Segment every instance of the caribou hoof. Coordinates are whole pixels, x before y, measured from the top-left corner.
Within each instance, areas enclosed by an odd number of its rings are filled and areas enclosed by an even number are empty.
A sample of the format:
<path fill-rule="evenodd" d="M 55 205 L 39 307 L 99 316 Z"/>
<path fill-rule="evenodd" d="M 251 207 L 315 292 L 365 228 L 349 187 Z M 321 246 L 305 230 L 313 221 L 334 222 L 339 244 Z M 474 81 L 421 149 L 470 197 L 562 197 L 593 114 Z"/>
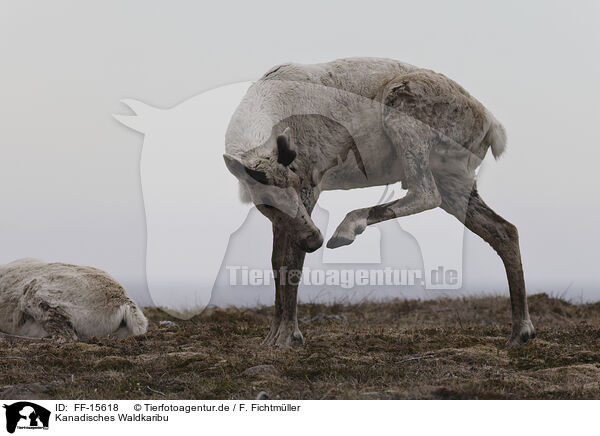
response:
<path fill-rule="evenodd" d="M 353 237 L 351 238 L 347 236 L 339 235 L 333 235 L 328 242 L 326 246 L 330 249 L 338 248 L 342 246 L 350 245 L 354 240 L 355 238 Z"/>
<path fill-rule="evenodd" d="M 291 323 L 287 323 L 282 321 L 276 329 L 272 327 L 271 331 L 261 345 L 265 346 L 287 348 L 296 345 L 304 345 L 305 342 L 303 336 L 298 327 Z"/>
<path fill-rule="evenodd" d="M 364 232 L 367 224 L 367 220 L 359 214 L 355 212 L 350 212 L 344 219 L 340 225 L 339 225 L 327 244 L 327 248 L 332 249 L 351 244 L 355 240 L 356 236 Z"/>
<path fill-rule="evenodd" d="M 526 321 L 521 321 L 518 330 L 515 330 L 511 336 L 508 345 L 510 347 L 516 347 L 521 346 L 525 344 L 535 338 L 536 334 L 533 325 L 530 320 L 524 320 Z"/>

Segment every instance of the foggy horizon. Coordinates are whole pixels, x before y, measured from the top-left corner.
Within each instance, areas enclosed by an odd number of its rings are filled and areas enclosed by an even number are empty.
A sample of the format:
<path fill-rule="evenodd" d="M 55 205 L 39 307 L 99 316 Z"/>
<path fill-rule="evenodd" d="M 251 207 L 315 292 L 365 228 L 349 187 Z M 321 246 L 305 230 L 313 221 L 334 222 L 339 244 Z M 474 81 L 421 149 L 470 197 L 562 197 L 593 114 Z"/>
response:
<path fill-rule="evenodd" d="M 600 31 L 595 23 L 600 7 L 592 1 L 569 5 L 509 2 L 488 6 L 473 1 L 457 5 L 404 4 L 402 25 L 377 2 L 347 4 L 362 13 L 350 16 L 333 5 L 307 1 L 293 12 L 299 16 L 284 29 L 276 2 L 239 5 L 234 15 L 225 3 L 208 8 L 201 5 L 164 9 L 154 2 L 105 2 L 91 6 L 62 0 L 52 4 L 10 3 L 0 17 L 4 71 L 0 84 L 2 125 L 0 140 L 4 154 L 0 162 L 2 213 L 0 217 L 0 264 L 26 257 L 94 266 L 108 272 L 126 287 L 133 299 L 145 306 L 153 302 L 146 286 L 146 219 L 140 179 L 140 156 L 147 137 L 119 123 L 112 114 L 133 114 L 120 100 L 133 99 L 159 109 L 164 117 L 199 101 L 205 91 L 260 78 L 268 69 L 283 62 L 316 63 L 351 56 L 387 57 L 437 71 L 456 81 L 494 113 L 508 131 L 507 153 L 497 162 L 487 156 L 477 183 L 484 199 L 495 211 L 518 227 L 528 294 L 543 292 L 578 301 L 600 301 L 600 282 L 596 262 L 600 236 L 597 224 L 600 190 L 595 174 L 600 153 L 595 128 L 600 120 L 597 80 L 600 70 L 597 53 Z M 491 247 L 468 231 L 464 231 L 462 290 L 445 293 L 490 293 L 509 296 L 503 264 Z M 402 229 L 432 223 L 459 231 L 459 223 L 439 210 L 396 220 Z M 217 133 L 229 120 L 206 113 L 196 126 L 215 130 L 201 147 L 213 147 L 224 154 L 224 129 L 219 141 Z M 273 286 L 252 290 L 240 300 L 223 296 L 220 305 L 247 303 L 273 304 Z M 265 217 L 259 235 L 267 248 L 255 253 L 265 265 L 270 263 L 270 224 Z M 441 291 L 399 290 L 399 297 L 427 298 Z M 318 297 L 318 289 L 300 287 L 298 300 L 305 302 Z M 201 169 L 210 175 L 231 177 L 224 165 Z M 407 245 L 397 248 L 418 257 L 419 246 L 405 236 Z M 325 17 L 337 14 L 345 25 L 332 27 Z M 258 25 L 244 18 L 250 9 L 264 21 Z M 371 298 L 393 296 L 393 290 L 377 292 Z M 343 216 L 352 208 L 327 212 Z M 78 18 L 73 20 L 63 13 L 66 7 Z M 26 27 L 16 17 L 30 17 Z M 339 289 L 340 299 L 353 292 Z M 224 19 L 236 32 L 221 27 Z M 328 13 L 314 14 L 321 7 Z"/>

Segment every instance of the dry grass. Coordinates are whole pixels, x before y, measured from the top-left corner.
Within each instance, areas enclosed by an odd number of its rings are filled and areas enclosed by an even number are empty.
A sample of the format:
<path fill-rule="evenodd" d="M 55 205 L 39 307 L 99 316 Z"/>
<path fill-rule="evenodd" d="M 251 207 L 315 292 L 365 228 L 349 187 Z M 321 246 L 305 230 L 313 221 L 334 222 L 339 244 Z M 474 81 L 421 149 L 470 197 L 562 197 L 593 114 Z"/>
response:
<path fill-rule="evenodd" d="M 532 344 L 518 349 L 507 349 L 505 343 L 509 333 L 509 303 L 507 298 L 492 297 L 426 301 L 399 301 L 353 305 L 300 305 L 299 317 L 310 322 L 300 324 L 307 342 L 305 346 L 285 350 L 264 348 L 259 344 L 267 332 L 271 309 L 241 310 L 236 309 L 214 310 L 186 321 L 175 320 L 157 309 L 146 309 L 151 325 L 146 335 L 125 340 L 99 339 L 59 345 L 47 340 L 34 342 L 5 338 L 0 338 L 0 398 L 107 399 L 254 399 L 261 390 L 274 399 L 397 399 L 414 398 L 437 399 L 543 399 L 600 398 L 600 303 L 576 305 L 540 294 L 530 297 L 530 311 L 539 335 Z M 273 365 L 263 370 L 243 372 L 256 365 Z M 164 319 L 175 321 L 175 326 L 158 325 Z"/>

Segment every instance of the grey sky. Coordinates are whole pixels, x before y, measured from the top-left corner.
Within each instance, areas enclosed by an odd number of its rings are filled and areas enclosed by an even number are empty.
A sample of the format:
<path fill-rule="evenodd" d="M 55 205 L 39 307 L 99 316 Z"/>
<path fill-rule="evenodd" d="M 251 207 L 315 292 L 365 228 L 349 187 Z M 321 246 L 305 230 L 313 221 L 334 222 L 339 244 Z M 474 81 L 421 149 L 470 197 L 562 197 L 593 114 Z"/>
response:
<path fill-rule="evenodd" d="M 597 2 L 437 2 L 304 2 L 287 5 L 282 2 L 220 2 L 205 6 L 191 2 L 107 1 L 92 3 L 71 1 L 35 2 L 3 2 L 0 17 L 0 146 L 3 154 L 0 160 L 0 263 L 27 256 L 85 264 L 105 269 L 128 286 L 134 298 L 146 305 L 149 301 L 144 289 L 145 218 L 139 179 L 139 159 L 143 136 L 119 124 L 110 114 L 128 112 L 118 101 L 129 96 L 159 107 L 171 107 L 203 91 L 225 84 L 255 79 L 272 66 L 285 61 L 312 63 L 348 56 L 377 56 L 390 57 L 439 71 L 456 80 L 494 112 L 509 132 L 508 152 L 498 163 L 486 165 L 479 183 L 485 201 L 519 228 L 527 282 L 530 291 L 545 290 L 558 293 L 568 287 L 571 297 L 600 298 L 596 248 L 600 245 L 598 225 L 600 184 L 596 175 L 600 153 L 598 146 L 600 49 L 599 7 Z M 475 237 L 467 236 L 465 250 L 465 286 L 474 289 L 505 289 L 501 262 L 492 250 Z M 224 148 L 223 142 L 209 145 Z"/>

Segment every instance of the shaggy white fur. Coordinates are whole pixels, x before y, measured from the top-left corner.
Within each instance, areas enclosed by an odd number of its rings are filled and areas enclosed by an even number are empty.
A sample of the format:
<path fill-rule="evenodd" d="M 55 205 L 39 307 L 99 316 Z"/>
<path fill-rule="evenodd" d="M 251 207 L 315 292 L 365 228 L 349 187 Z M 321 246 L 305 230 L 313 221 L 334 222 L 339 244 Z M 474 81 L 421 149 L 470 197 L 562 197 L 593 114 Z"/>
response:
<path fill-rule="evenodd" d="M 11 334 L 32 337 L 53 337 L 73 340 L 86 337 L 114 335 L 120 337 L 143 334 L 147 331 L 147 320 L 143 313 L 129 297 L 121 285 L 103 271 L 90 267 L 56 263 L 48 263 L 35 259 L 22 259 L 0 266 L 0 331 Z"/>

